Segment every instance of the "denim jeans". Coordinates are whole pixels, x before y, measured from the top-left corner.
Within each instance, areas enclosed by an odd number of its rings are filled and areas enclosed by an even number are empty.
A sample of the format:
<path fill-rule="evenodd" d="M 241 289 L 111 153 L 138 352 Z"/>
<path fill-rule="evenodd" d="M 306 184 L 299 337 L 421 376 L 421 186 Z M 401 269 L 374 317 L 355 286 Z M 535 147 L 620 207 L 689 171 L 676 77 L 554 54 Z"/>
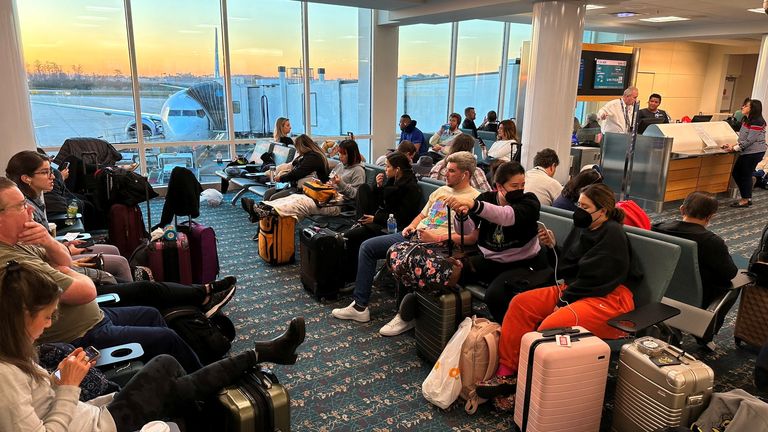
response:
<path fill-rule="evenodd" d="M 407 240 L 399 233 L 375 237 L 364 241 L 360 247 L 358 255 L 358 268 L 354 291 L 352 296 L 356 304 L 360 306 L 367 306 L 371 297 L 372 285 L 376 270 L 376 266 L 377 260 L 385 258 L 387 250 L 393 245 Z"/>

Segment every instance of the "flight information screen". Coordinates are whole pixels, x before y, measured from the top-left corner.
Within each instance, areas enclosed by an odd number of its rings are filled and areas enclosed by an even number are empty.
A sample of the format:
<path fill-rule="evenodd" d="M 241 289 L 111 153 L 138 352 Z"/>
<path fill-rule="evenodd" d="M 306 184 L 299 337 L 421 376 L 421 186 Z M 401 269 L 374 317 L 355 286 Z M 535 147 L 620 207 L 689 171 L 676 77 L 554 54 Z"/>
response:
<path fill-rule="evenodd" d="M 627 61 L 621 60 L 616 60 L 596 59 L 595 62 L 594 82 L 593 89 L 623 89 L 625 86 L 625 80 L 627 68 Z"/>

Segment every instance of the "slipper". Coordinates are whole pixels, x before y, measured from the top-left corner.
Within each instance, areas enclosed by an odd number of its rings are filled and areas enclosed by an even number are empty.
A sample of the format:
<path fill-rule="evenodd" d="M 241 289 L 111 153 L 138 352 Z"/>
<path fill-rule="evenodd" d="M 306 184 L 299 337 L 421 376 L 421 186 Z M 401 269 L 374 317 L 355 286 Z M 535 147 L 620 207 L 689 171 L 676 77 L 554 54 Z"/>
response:
<path fill-rule="evenodd" d="M 730 203 L 730 207 L 735 208 L 744 208 L 748 207 L 752 205 L 751 201 L 747 201 L 749 202 L 743 203 L 735 202 L 731 204 Z"/>

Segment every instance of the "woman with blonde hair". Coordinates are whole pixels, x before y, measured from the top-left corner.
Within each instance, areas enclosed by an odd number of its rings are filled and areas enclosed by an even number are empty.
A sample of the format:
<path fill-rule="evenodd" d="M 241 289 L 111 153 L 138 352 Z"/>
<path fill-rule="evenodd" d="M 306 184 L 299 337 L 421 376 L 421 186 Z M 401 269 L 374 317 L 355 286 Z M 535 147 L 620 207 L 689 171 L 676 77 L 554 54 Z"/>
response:
<path fill-rule="evenodd" d="M 291 124 L 289 119 L 284 117 L 279 117 L 276 121 L 274 129 L 274 133 L 273 137 L 275 142 L 279 142 L 286 145 L 293 145 L 294 141 L 290 137 L 291 128 Z"/>

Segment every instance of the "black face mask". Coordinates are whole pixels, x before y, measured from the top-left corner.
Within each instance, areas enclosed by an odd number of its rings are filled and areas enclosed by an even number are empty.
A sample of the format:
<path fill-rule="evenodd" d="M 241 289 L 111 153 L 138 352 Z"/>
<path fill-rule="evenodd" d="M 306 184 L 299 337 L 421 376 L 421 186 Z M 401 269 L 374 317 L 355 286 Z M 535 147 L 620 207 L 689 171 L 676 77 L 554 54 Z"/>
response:
<path fill-rule="evenodd" d="M 579 207 L 578 207 L 573 211 L 573 216 L 574 226 L 581 228 L 587 228 L 591 225 L 593 221 L 591 215 L 600 210 L 594 210 L 596 211 L 591 213 Z"/>
<path fill-rule="evenodd" d="M 514 203 L 522 199 L 524 195 L 524 190 L 522 189 L 517 189 L 519 190 L 510 191 L 506 192 L 505 196 L 504 197 L 508 204 L 509 203 Z"/>

